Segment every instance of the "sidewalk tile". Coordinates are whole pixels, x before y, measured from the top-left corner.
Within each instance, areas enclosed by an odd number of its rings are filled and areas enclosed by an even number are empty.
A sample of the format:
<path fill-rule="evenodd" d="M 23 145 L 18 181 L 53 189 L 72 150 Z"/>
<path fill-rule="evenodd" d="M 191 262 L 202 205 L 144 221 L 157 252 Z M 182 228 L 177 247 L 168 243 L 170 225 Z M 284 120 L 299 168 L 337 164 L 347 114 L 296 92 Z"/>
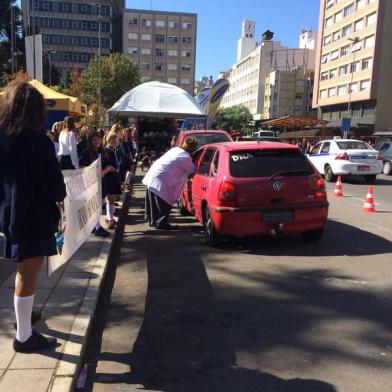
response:
<path fill-rule="evenodd" d="M 38 369 L 33 370 L 27 369 L 21 370 L 10 370 L 6 372 L 0 382 L 0 391 L 11 392 L 17 391 L 40 392 L 46 391 L 49 385 L 53 373 L 52 369 Z"/>
<path fill-rule="evenodd" d="M 54 380 L 53 385 L 51 389 L 51 391 L 56 392 L 69 392 L 71 389 L 72 384 L 73 380 L 73 377 L 56 377 Z"/>
<path fill-rule="evenodd" d="M 0 326 L 0 334 L 14 334 L 15 332 L 13 325 L 11 324 L 15 322 L 14 308 L 0 308 L 0 321 L 1 319 Z"/>
<path fill-rule="evenodd" d="M 12 288 L 0 288 L 0 308 L 8 308 L 13 309 L 14 307 L 14 289 Z M 51 291 L 51 289 L 40 289 L 36 291 L 36 292 L 34 300 L 34 307 L 41 308 L 43 305 L 47 299 Z"/>
<path fill-rule="evenodd" d="M 21 369 L 53 369 L 57 366 L 57 362 L 61 355 L 61 350 L 62 346 L 59 346 L 56 351 L 52 349 L 48 350 L 43 350 L 39 353 L 31 353 L 27 354 L 21 353 L 17 353 L 11 364 L 9 368 L 10 370 Z"/>
<path fill-rule="evenodd" d="M 8 367 L 9 364 L 15 353 L 12 346 L 12 343 L 15 335 L 0 335 L 0 348 L 1 346 L 0 355 L 0 369 L 4 369 Z"/>
<path fill-rule="evenodd" d="M 82 272 L 76 273 L 66 272 L 62 277 L 56 289 L 63 289 L 67 288 L 69 289 L 80 288 L 84 288 L 86 287 L 91 276 L 91 273 L 86 272 Z"/>

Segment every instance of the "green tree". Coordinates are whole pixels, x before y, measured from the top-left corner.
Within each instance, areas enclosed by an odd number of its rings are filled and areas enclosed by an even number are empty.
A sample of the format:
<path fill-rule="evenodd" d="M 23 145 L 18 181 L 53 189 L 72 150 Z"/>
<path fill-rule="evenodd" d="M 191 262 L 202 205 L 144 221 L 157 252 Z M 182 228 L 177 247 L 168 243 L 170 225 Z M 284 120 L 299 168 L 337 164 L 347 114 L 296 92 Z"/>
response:
<path fill-rule="evenodd" d="M 235 106 L 227 108 L 221 108 L 217 111 L 216 118 L 216 129 L 223 129 L 229 131 L 235 130 L 240 131 L 247 133 L 250 129 L 250 123 L 253 118 L 247 107 L 240 105 L 242 106 Z"/>
<path fill-rule="evenodd" d="M 66 92 L 66 90 L 69 88 L 71 75 L 70 71 L 68 69 L 64 69 L 63 74 L 58 85 L 60 93 L 61 92 L 67 93 Z"/>
<path fill-rule="evenodd" d="M 125 93 L 140 83 L 140 72 L 138 66 L 129 58 L 119 53 L 115 53 L 101 58 L 101 103 L 104 108 L 108 109 Z M 83 75 L 84 87 L 81 99 L 88 105 L 97 104 L 99 100 L 98 96 L 99 76 L 99 61 L 98 57 L 94 57 L 91 61 L 88 67 L 84 70 Z"/>

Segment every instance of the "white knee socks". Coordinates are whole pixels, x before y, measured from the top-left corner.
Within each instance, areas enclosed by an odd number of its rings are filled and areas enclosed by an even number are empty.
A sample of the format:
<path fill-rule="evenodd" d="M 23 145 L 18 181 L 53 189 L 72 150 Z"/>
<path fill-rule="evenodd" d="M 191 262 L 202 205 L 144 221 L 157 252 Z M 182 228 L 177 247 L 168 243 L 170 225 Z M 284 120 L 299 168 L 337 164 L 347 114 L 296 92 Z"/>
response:
<path fill-rule="evenodd" d="M 19 297 L 14 294 L 14 304 L 17 324 L 17 328 L 16 339 L 22 343 L 28 340 L 32 334 L 31 318 L 34 299 L 34 295 L 29 296 L 25 297 Z"/>
<path fill-rule="evenodd" d="M 111 221 L 112 220 L 114 219 L 114 212 L 115 208 L 114 205 L 107 203 L 106 205 L 106 209 L 107 213 L 106 216 L 107 220 Z"/>

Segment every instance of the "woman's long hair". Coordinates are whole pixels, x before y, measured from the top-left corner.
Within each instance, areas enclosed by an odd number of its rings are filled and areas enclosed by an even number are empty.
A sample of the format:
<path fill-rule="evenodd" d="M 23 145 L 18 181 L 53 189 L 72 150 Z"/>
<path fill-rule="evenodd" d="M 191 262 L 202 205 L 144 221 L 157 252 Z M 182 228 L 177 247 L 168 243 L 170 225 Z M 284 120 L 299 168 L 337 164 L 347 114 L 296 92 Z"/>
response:
<path fill-rule="evenodd" d="M 67 132 L 76 130 L 75 129 L 75 121 L 74 117 L 70 116 L 68 116 L 64 118 L 62 131 Z"/>
<path fill-rule="evenodd" d="M 100 153 L 102 157 L 102 159 L 106 159 L 107 154 L 102 144 L 102 139 L 99 133 L 95 131 L 89 133 L 87 140 L 87 149 L 89 153 L 91 158 L 94 158 L 96 151 L 99 155 Z M 93 143 L 92 143 L 94 138 L 98 138 L 101 139 L 101 146 L 97 149 L 99 150 L 95 151 L 93 147 Z"/>
<path fill-rule="evenodd" d="M 4 92 L 0 97 L 0 129 L 7 134 L 17 136 L 26 136 L 37 131 L 43 131 L 46 118 L 46 106 L 45 101 L 42 95 L 35 87 L 28 83 L 24 82 L 11 82 L 6 88 Z"/>

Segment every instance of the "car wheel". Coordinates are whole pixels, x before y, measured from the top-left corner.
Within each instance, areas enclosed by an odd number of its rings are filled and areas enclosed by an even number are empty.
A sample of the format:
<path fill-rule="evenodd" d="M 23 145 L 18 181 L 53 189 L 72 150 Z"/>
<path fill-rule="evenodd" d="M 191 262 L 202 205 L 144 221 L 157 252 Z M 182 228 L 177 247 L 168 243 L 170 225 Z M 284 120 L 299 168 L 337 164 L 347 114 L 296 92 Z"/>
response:
<path fill-rule="evenodd" d="M 323 228 L 315 230 L 304 232 L 301 233 L 302 240 L 306 242 L 315 242 L 319 241 L 322 237 L 324 232 L 324 228 Z"/>
<path fill-rule="evenodd" d="M 383 174 L 386 175 L 391 175 L 392 169 L 392 163 L 390 161 L 386 161 L 385 163 L 384 161 L 383 168 Z"/>
<path fill-rule="evenodd" d="M 222 240 L 222 236 L 216 231 L 212 218 L 210 211 L 208 207 L 209 206 L 205 206 L 204 215 L 204 224 L 205 240 L 208 245 L 213 246 L 218 246 L 221 244 Z"/>
<path fill-rule="evenodd" d="M 324 176 L 326 181 L 329 182 L 334 182 L 336 180 L 336 176 L 334 174 L 330 165 L 326 165 L 324 171 Z"/>
<path fill-rule="evenodd" d="M 368 184 L 374 184 L 376 180 L 376 175 L 366 175 L 365 177 L 364 175 L 365 183 Z"/>
<path fill-rule="evenodd" d="M 179 212 L 181 216 L 189 216 L 190 214 L 188 210 L 186 208 L 182 203 L 181 198 L 179 198 L 177 204 Z"/>

